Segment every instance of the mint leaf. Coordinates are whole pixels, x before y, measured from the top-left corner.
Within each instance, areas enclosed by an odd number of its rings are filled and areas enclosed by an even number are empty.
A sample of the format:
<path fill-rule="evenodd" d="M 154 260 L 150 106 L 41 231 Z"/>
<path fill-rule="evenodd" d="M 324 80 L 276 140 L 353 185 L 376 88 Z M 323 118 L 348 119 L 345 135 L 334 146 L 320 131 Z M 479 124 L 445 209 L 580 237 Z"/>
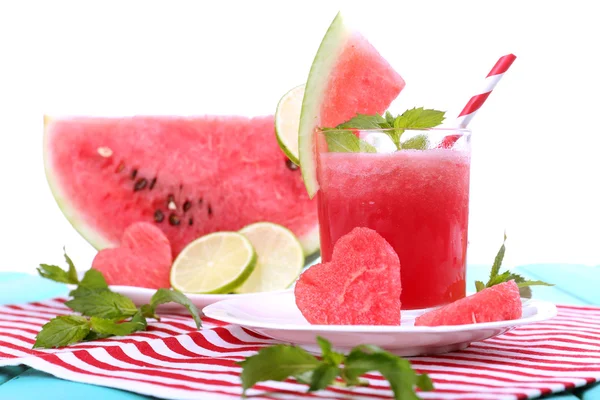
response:
<path fill-rule="evenodd" d="M 156 315 L 155 310 L 152 306 L 148 304 L 143 304 L 140 309 L 141 313 L 144 318 L 152 318 L 158 320 L 156 321 L 160 321 L 160 316 Z"/>
<path fill-rule="evenodd" d="M 146 321 L 139 318 L 131 321 L 118 323 L 112 320 L 95 317 L 90 318 L 91 329 L 98 334 L 104 336 L 125 336 L 137 331 L 141 331 L 145 330 L 147 326 Z M 142 315 L 138 313 L 137 315 Z"/>
<path fill-rule="evenodd" d="M 77 271 L 73 262 L 69 256 L 68 257 L 67 252 L 63 247 L 63 250 L 67 264 L 69 267 L 66 271 L 60 267 L 56 265 L 41 264 L 37 269 L 38 273 L 43 278 L 49 279 L 55 282 L 65 283 L 75 285 L 79 283 L 79 279 L 77 276 Z"/>
<path fill-rule="evenodd" d="M 445 112 L 432 109 L 425 109 L 422 107 L 407 110 L 401 115 L 396 118 L 394 122 L 394 128 L 415 129 L 424 129 L 436 127 L 444 121 L 445 117 Z"/>
<path fill-rule="evenodd" d="M 93 268 L 86 271 L 82 279 L 79 283 L 78 287 L 70 292 L 69 295 L 73 297 L 79 297 L 84 296 L 90 293 L 90 292 L 106 290 L 109 288 L 107 283 L 101 272 Z"/>
<path fill-rule="evenodd" d="M 336 130 L 324 131 L 325 138 L 327 143 L 329 152 L 357 152 L 376 153 L 376 149 L 371 145 L 365 141 L 360 139 L 350 131 Z"/>
<path fill-rule="evenodd" d="M 517 284 L 519 288 L 520 296 L 523 298 L 532 298 L 532 293 L 531 286 L 553 286 L 555 285 L 538 280 L 527 280 L 521 276 L 516 274 L 512 274 L 513 278 Z"/>
<path fill-rule="evenodd" d="M 164 303 L 174 302 L 184 306 L 191 314 L 196 324 L 199 329 L 202 325 L 200 314 L 197 308 L 186 295 L 180 292 L 173 290 L 161 288 L 153 295 L 151 299 L 150 308 L 145 310 L 144 315 L 150 314 L 154 314 L 157 306 Z"/>
<path fill-rule="evenodd" d="M 378 114 L 372 115 L 358 114 L 350 120 L 338 125 L 335 129 L 380 129 L 386 127 L 391 128 L 391 126 L 385 126 L 389 124 L 385 118 Z"/>
<path fill-rule="evenodd" d="M 539 280 L 532 281 L 534 280 L 527 280 L 529 281 L 525 281 L 517 283 L 517 286 L 520 288 L 526 287 L 539 285 L 540 286 L 554 286 L 554 284 L 550 284 Z"/>
<path fill-rule="evenodd" d="M 326 363 L 323 363 L 315 369 L 311 375 L 308 392 L 321 390 L 326 388 L 334 382 L 340 371 L 338 365 L 334 365 Z"/>
<path fill-rule="evenodd" d="M 507 237 L 505 232 L 504 234 L 504 238 L 503 243 L 498 252 L 495 258 L 490 274 L 490 280 L 491 280 L 497 275 L 498 275 L 505 253 L 505 249 L 506 249 L 505 245 L 506 239 Z"/>
<path fill-rule="evenodd" d="M 388 111 L 386 111 L 385 115 L 385 119 L 387 124 L 389 128 L 393 128 L 394 126 L 395 117 Z"/>
<path fill-rule="evenodd" d="M 429 142 L 427 136 L 423 134 L 419 134 L 401 143 L 402 150 L 403 149 L 407 149 L 424 150 L 428 148 L 429 146 Z"/>
<path fill-rule="evenodd" d="M 476 292 L 478 292 L 486 288 L 486 285 L 481 281 L 475 281 Z"/>
<path fill-rule="evenodd" d="M 242 382 L 243 394 L 256 383 L 269 380 L 282 381 L 291 376 L 295 377 L 300 376 L 304 373 L 315 370 L 320 364 L 319 360 L 304 350 L 299 347 L 281 344 L 268 347 L 262 349 L 255 355 L 249 357 L 238 363 L 242 368 L 241 378 Z"/>
<path fill-rule="evenodd" d="M 406 129 L 423 129 L 432 128 L 442 123 L 444 119 L 445 112 L 431 109 L 425 109 L 423 107 L 415 108 L 406 111 L 395 119 L 393 124 L 394 130 L 387 133 L 399 149 L 405 148 L 405 146 L 400 144 L 400 138 Z M 417 143 L 423 146 L 423 143 Z M 408 147 L 415 149 L 416 147 Z"/>
<path fill-rule="evenodd" d="M 37 267 L 38 274 L 44 278 L 52 280 L 56 282 L 70 284 L 77 284 L 77 281 L 73 281 L 68 272 L 56 265 L 40 264 L 38 268 Z"/>
<path fill-rule="evenodd" d="M 90 326 L 88 320 L 84 317 L 74 315 L 69 316 L 60 316 L 51 320 L 43 326 L 41 331 L 37 335 L 33 348 L 53 348 L 66 346 L 70 344 L 79 342 L 85 338 L 90 331 Z"/>
<path fill-rule="evenodd" d="M 317 342 L 321 349 L 322 353 L 322 357 L 324 361 L 336 366 L 337 366 L 345 360 L 345 356 L 343 354 L 336 352 L 332 350 L 331 343 L 325 339 L 317 335 Z"/>
<path fill-rule="evenodd" d="M 99 291 L 93 291 L 89 292 L 84 295 L 65 302 L 65 305 L 73 310 L 87 316 L 109 319 L 123 319 L 132 316 L 138 312 L 137 308 L 131 299 L 127 297 L 109 290 L 103 290 Z"/>
<path fill-rule="evenodd" d="M 354 348 L 347 357 L 345 363 L 342 373 L 342 377 L 350 384 L 354 384 L 359 381 L 359 377 L 367 372 L 376 371 L 381 373 L 384 377 L 390 383 L 395 399 L 419 399 L 414 390 L 415 385 L 425 391 L 434 389 L 431 381 L 427 376 L 423 377 L 418 375 L 412 368 L 409 361 L 394 355 L 376 346 L 363 345 Z"/>
<path fill-rule="evenodd" d="M 90 331 L 88 334 L 82 341 L 86 342 L 91 341 L 104 339 L 113 335 L 108 334 L 101 334 L 91 330 Z"/>
<path fill-rule="evenodd" d="M 69 267 L 67 273 L 68 277 L 72 282 L 77 283 L 78 281 L 78 277 L 76 269 L 71 259 L 67 254 L 66 252 L 66 248 L 63 247 L 63 251 L 65 259 Z"/>
<path fill-rule="evenodd" d="M 76 269 L 71 259 L 67 254 L 65 249 L 63 247 L 64 256 L 68 266 L 68 270 L 64 270 L 58 266 L 54 265 L 42 264 L 37 268 L 38 274 L 44 278 L 52 280 L 56 282 L 70 284 L 78 284 L 79 282 Z"/>

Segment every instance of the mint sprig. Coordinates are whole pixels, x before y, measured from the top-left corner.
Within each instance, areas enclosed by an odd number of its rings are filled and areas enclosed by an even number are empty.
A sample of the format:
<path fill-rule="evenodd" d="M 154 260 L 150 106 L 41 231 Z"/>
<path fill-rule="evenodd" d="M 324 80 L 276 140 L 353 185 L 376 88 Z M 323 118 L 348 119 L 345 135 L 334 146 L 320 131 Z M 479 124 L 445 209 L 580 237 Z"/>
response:
<path fill-rule="evenodd" d="M 519 288 L 520 296 L 523 298 L 532 298 L 532 293 L 531 286 L 553 286 L 555 285 L 538 280 L 528 280 L 519 274 L 509 271 L 499 272 L 503 261 L 506 249 L 506 241 L 507 237 L 505 232 L 503 242 L 495 258 L 493 265 L 492 265 L 488 282 L 484 284 L 482 281 L 475 281 L 476 291 L 479 292 L 485 289 L 513 279 Z"/>
<path fill-rule="evenodd" d="M 316 337 L 323 356 L 319 359 L 298 346 L 279 344 L 261 349 L 256 355 L 249 357 L 238 363 L 242 368 L 241 378 L 244 397 L 247 390 L 259 382 L 269 380 L 282 381 L 291 376 L 301 383 L 309 385 L 308 392 L 324 389 L 332 384 L 347 386 L 365 386 L 369 383 L 360 379 L 363 374 L 373 371 L 381 373 L 390 384 L 395 399 L 418 399 L 415 393 L 415 386 L 426 392 L 433 390 L 432 380 L 425 374 L 419 374 L 413 370 L 409 361 L 385 351 L 377 346 L 363 345 L 354 347 L 347 356 L 332 350 L 330 342 L 321 337 Z M 342 382 L 336 381 L 339 377 Z"/>
<path fill-rule="evenodd" d="M 53 348 L 66 346 L 75 343 L 100 339 L 112 336 L 125 336 L 137 331 L 145 331 L 147 327 L 147 318 L 159 318 L 156 314 L 157 305 L 173 302 L 180 304 L 187 308 L 194 320 L 197 327 L 201 328 L 201 314 L 193 303 L 182 293 L 169 289 L 158 289 L 151 299 L 150 304 L 146 304 L 138 308 L 130 298 L 121 294 L 111 291 L 104 277 L 100 271 L 93 269 L 87 271 L 79 282 L 74 264 L 65 251 L 65 256 L 68 266 L 68 271 L 54 265 L 41 264 L 37 271 L 42 277 L 63 283 L 76 284 L 76 288 L 68 294 L 73 298 L 64 304 L 81 315 L 76 314 L 56 317 L 44 325 L 36 337 L 33 348 Z"/>
<path fill-rule="evenodd" d="M 329 152 L 376 152 L 375 148 L 365 141 L 357 137 L 351 130 L 382 129 L 384 133 L 388 135 L 398 150 L 407 149 L 415 149 L 422 150 L 428 148 L 428 143 L 426 135 L 417 135 L 403 142 L 401 138 L 404 132 L 411 129 L 426 129 L 435 127 L 441 124 L 445 118 L 445 112 L 436 110 L 421 107 L 410 109 L 395 117 L 388 111 L 382 116 L 378 114 L 371 115 L 359 114 L 347 121 L 333 128 L 324 128 L 324 133 Z"/>

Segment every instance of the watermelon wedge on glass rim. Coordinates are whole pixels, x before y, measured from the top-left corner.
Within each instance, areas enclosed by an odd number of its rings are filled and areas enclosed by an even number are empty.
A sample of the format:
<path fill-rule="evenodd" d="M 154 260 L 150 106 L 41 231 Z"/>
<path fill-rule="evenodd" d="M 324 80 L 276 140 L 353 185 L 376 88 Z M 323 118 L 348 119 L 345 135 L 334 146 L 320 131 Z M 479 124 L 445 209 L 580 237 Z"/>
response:
<path fill-rule="evenodd" d="M 188 117 L 163 116 L 113 117 L 45 117 L 44 154 L 45 171 L 52 192 L 61 210 L 77 231 L 97 249 L 117 247 L 126 228 L 135 222 L 149 222 L 160 228 L 170 241 L 174 257 L 190 242 L 208 233 L 219 231 L 236 231 L 254 222 L 268 221 L 287 227 L 298 237 L 306 255 L 318 252 L 319 244 L 316 202 L 308 199 L 299 171 L 280 150 L 275 138 L 273 117 L 208 116 Z"/>
<path fill-rule="evenodd" d="M 326 33 L 314 58 L 306 84 L 300 116 L 298 136 L 299 159 L 303 178 L 310 197 L 314 197 L 319 187 L 316 174 L 315 145 L 315 130 L 320 127 L 333 127 L 352 118 L 357 114 L 383 114 L 405 86 L 404 80 L 365 38 L 362 34 L 347 24 L 341 13 L 338 13 Z"/>

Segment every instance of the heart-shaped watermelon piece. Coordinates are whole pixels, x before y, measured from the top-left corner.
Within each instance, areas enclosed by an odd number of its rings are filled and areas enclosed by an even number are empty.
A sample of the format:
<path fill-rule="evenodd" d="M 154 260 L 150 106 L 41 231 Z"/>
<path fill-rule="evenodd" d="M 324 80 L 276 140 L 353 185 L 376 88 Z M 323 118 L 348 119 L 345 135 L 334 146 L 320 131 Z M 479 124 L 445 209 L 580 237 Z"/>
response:
<path fill-rule="evenodd" d="M 353 325 L 400 325 L 401 301 L 400 261 L 392 246 L 377 232 L 369 228 L 357 227 L 336 242 L 330 262 L 313 265 L 301 275 L 295 286 L 295 301 L 303 316 L 312 324 Z"/>
<path fill-rule="evenodd" d="M 150 223 L 142 222 L 132 224 L 124 231 L 119 248 L 104 249 L 97 253 L 91 267 L 101 271 L 109 285 L 120 285 L 141 287 L 157 289 L 170 287 L 170 270 L 173 262 L 170 242 L 161 230 Z"/>

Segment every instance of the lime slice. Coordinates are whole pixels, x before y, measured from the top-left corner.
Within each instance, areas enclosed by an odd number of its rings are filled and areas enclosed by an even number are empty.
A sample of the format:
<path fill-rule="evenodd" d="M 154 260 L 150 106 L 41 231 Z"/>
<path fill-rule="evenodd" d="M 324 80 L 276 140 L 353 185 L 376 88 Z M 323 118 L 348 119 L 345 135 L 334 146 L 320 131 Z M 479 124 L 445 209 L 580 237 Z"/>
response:
<path fill-rule="evenodd" d="M 302 175 L 309 197 L 313 198 L 319 188 L 316 171 L 315 148 L 315 129 L 319 126 L 321 109 L 324 101 L 331 74 L 337 63 L 347 41 L 352 34 L 352 30 L 345 24 L 342 15 L 338 13 L 323 38 L 312 64 L 306 84 L 305 93 L 302 103 L 298 134 L 299 148 L 299 157 Z"/>
<path fill-rule="evenodd" d="M 259 222 L 245 227 L 239 232 L 249 239 L 255 249 L 258 256 L 256 267 L 247 280 L 234 291 L 238 293 L 249 293 L 282 290 L 288 288 L 298 277 L 304 265 L 304 254 L 301 244 L 292 232 L 283 226 L 267 222 Z"/>
<path fill-rule="evenodd" d="M 278 103 L 275 115 L 275 129 L 278 142 L 281 148 L 291 161 L 300 166 L 298 151 L 298 134 L 300 114 L 304 93 L 304 89 L 305 85 L 301 85 L 292 89 L 283 96 Z"/>
<path fill-rule="evenodd" d="M 175 260 L 171 269 L 170 278 L 171 284 L 174 289 L 187 293 L 228 293 L 243 283 L 255 268 L 257 256 L 251 243 L 246 237 L 236 232 L 216 232 L 199 238 L 187 245 Z"/>

